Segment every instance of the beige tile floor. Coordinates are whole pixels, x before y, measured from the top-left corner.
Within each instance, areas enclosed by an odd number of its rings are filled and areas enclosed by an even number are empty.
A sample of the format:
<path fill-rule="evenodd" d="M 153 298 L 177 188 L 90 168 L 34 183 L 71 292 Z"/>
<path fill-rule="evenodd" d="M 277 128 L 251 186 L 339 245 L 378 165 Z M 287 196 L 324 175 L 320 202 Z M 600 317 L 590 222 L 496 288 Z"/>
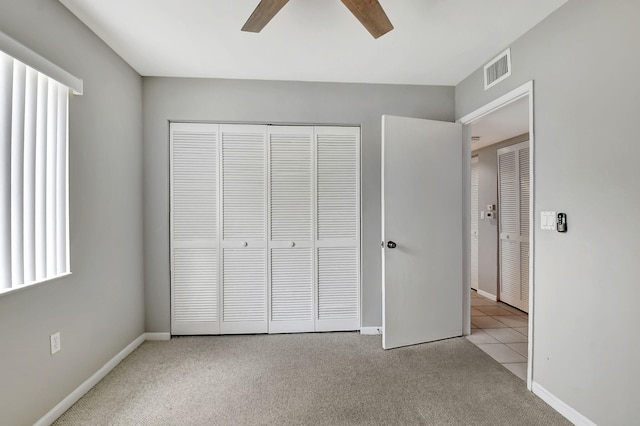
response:
<path fill-rule="evenodd" d="M 471 334 L 466 338 L 484 351 L 521 379 L 526 381 L 528 348 L 528 314 L 501 302 L 495 302 L 478 295 L 476 291 L 471 290 Z"/>

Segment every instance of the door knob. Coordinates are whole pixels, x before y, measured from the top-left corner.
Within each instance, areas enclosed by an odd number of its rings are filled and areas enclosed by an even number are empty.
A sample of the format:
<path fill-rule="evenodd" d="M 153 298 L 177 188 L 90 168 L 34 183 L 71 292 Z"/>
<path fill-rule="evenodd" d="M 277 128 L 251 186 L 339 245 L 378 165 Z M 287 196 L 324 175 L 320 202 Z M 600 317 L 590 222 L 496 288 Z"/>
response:
<path fill-rule="evenodd" d="M 397 248 L 396 247 L 396 243 L 392 241 L 388 241 L 387 243 L 387 247 L 391 249 Z"/>
<path fill-rule="evenodd" d="M 241 244 L 242 247 L 247 247 L 248 245 L 249 244 L 245 241 L 244 240 Z"/>
<path fill-rule="evenodd" d="M 293 241 L 289 243 L 290 248 L 291 247 L 295 247 L 295 241 L 294 243 Z"/>

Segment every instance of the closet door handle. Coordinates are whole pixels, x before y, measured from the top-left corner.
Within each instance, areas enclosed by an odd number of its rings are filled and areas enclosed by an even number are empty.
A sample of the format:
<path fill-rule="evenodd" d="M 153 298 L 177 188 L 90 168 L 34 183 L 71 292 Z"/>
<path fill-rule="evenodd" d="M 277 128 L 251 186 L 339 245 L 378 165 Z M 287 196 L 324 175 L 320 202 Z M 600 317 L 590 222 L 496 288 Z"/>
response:
<path fill-rule="evenodd" d="M 392 241 L 388 241 L 387 243 L 387 247 L 390 249 L 393 249 L 397 247 L 396 243 Z"/>
<path fill-rule="evenodd" d="M 248 245 L 249 244 L 245 241 L 244 240 L 241 244 L 242 247 L 247 247 Z"/>
<path fill-rule="evenodd" d="M 295 243 L 295 242 L 291 241 L 289 244 L 289 246 L 293 248 L 293 246 L 294 248 L 296 244 Z"/>

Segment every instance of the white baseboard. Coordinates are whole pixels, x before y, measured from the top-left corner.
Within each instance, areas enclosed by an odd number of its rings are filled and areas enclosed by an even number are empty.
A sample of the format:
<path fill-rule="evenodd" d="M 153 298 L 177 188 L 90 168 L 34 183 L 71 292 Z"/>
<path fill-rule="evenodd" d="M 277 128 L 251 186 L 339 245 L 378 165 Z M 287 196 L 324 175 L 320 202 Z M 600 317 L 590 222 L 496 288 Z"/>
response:
<path fill-rule="evenodd" d="M 152 333 L 145 333 L 145 340 L 154 341 L 163 341 L 170 340 L 172 335 L 168 332 L 154 332 Z"/>
<path fill-rule="evenodd" d="M 382 327 L 361 327 L 360 332 L 363 335 L 378 335 L 382 334 Z"/>
<path fill-rule="evenodd" d="M 78 387 L 34 424 L 34 426 L 49 426 L 74 404 L 102 379 L 125 358 L 146 340 L 146 334 L 143 333 L 131 343 L 111 359 L 101 368 Z"/>
<path fill-rule="evenodd" d="M 570 421 L 577 426 L 596 426 L 596 424 L 570 406 L 558 398 L 536 382 L 534 382 L 532 388 L 533 393 L 535 394 Z"/>
<path fill-rule="evenodd" d="M 497 296 L 494 295 L 485 291 L 478 289 L 477 291 L 478 295 L 479 295 L 493 301 L 498 301 L 498 300 Z"/>

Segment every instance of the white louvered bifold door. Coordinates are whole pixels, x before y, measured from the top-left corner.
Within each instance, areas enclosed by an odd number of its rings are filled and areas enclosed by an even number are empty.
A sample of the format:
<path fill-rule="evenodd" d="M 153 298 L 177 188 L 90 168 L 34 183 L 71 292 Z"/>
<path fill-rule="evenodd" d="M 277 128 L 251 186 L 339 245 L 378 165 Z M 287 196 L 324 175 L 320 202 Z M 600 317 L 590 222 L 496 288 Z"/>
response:
<path fill-rule="evenodd" d="M 316 174 L 316 260 L 317 264 L 316 331 L 351 330 L 360 329 L 360 278 L 359 255 L 360 225 L 359 165 L 360 129 L 351 127 L 315 127 Z"/>
<path fill-rule="evenodd" d="M 267 176 L 266 159 L 266 126 L 244 125 L 220 125 L 221 155 L 221 189 L 222 211 L 221 215 L 222 259 L 222 292 L 221 333 L 226 334 L 251 333 L 264 333 L 268 332 L 266 230 L 267 218 L 266 207 Z"/>
<path fill-rule="evenodd" d="M 171 268 L 172 275 L 171 292 L 171 333 L 180 335 L 199 334 L 220 334 L 219 311 L 219 293 L 218 282 L 219 256 L 217 214 L 218 208 L 218 126 L 210 124 L 182 123 L 172 123 L 170 128 L 171 154 Z"/>
<path fill-rule="evenodd" d="M 519 170 L 520 182 L 520 196 L 519 200 L 520 218 L 520 260 L 521 304 L 520 309 L 526 312 L 529 312 L 529 249 L 530 205 L 530 155 L 527 141 L 518 151 Z"/>
<path fill-rule="evenodd" d="M 524 142 L 504 148 L 498 150 L 498 175 L 499 209 L 498 213 L 499 227 L 499 262 L 500 300 L 526 312 L 528 308 L 528 281 L 529 195 L 529 157 L 528 142 Z"/>
<path fill-rule="evenodd" d="M 478 203 L 479 191 L 479 178 L 478 157 L 473 157 L 471 163 L 471 288 L 476 290 L 478 289 L 479 273 L 478 233 L 479 227 L 479 207 Z"/>
<path fill-rule="evenodd" d="M 268 126 L 269 167 L 269 229 L 270 235 L 269 248 L 270 254 L 269 265 L 270 277 L 269 298 L 270 304 L 269 333 L 304 332 L 315 331 L 314 316 L 313 253 L 313 137 L 314 131 L 313 127 L 279 126 Z"/>

